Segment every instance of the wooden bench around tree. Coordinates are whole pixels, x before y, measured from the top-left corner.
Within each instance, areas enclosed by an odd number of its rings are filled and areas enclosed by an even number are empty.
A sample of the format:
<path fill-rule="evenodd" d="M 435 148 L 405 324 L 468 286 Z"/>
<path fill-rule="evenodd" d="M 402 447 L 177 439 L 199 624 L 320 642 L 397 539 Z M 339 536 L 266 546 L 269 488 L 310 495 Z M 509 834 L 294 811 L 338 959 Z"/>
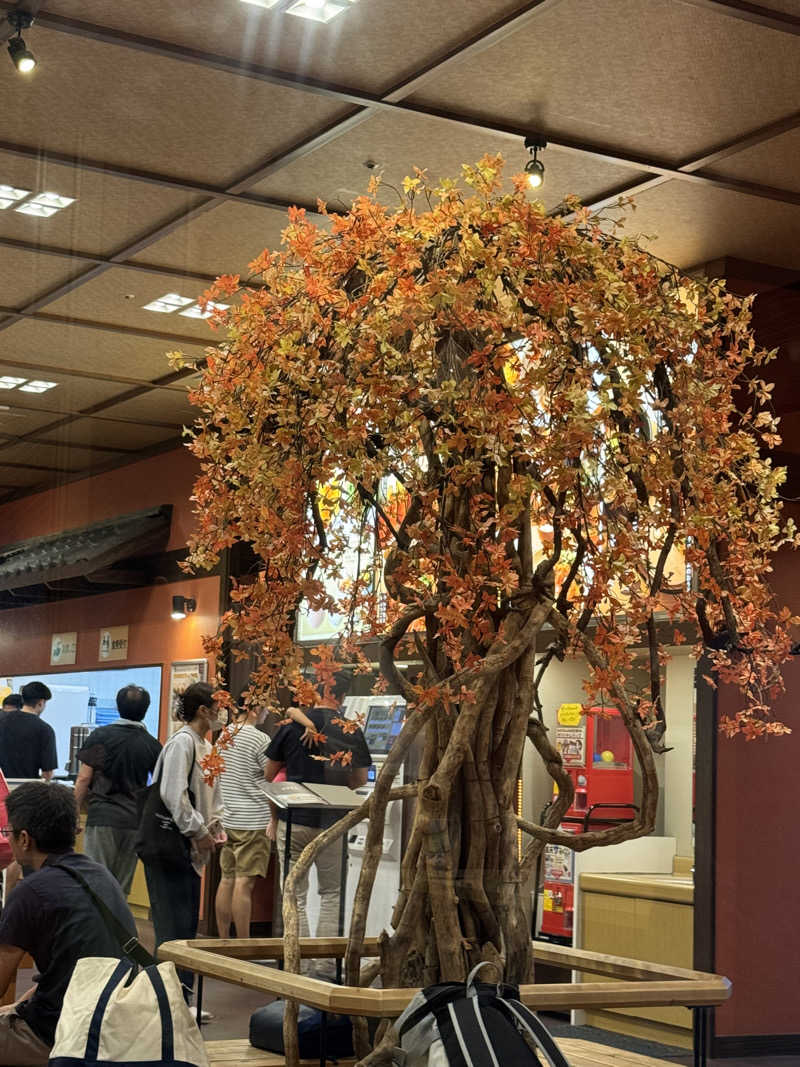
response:
<path fill-rule="evenodd" d="M 705 1008 L 721 1004 L 730 997 L 731 985 L 726 978 L 713 974 L 627 959 L 534 941 L 532 945 L 535 961 L 605 979 L 541 985 L 533 984 L 520 987 L 520 999 L 533 1010 L 560 1010 L 678 1005 L 696 1009 L 695 1044 L 695 1064 L 705 1063 Z M 403 988 L 378 989 L 336 985 L 249 961 L 282 959 L 284 950 L 282 938 L 262 939 L 202 939 L 166 942 L 159 947 L 157 956 L 202 975 L 260 991 L 269 996 L 292 1000 L 325 1012 L 379 1018 L 397 1018 L 418 990 Z M 645 1065 L 660 1062 L 601 1047 L 590 1051 L 593 1058 L 581 1060 L 582 1050 L 576 1046 L 575 1064 Z M 302 958 L 341 958 L 346 951 L 346 937 L 320 939 L 309 938 L 299 941 Z M 259 1059 L 256 1050 L 240 1063 L 277 1065 L 284 1063 L 284 1059 Z M 377 939 L 365 940 L 363 957 L 378 956 Z M 221 1055 L 231 1042 L 222 1042 Z M 238 1049 L 250 1050 L 246 1043 Z M 227 1062 L 221 1057 L 211 1062 Z"/>
<path fill-rule="evenodd" d="M 559 1044 L 572 1067 L 673 1067 L 666 1061 L 622 1050 L 601 1046 L 583 1040 L 561 1039 Z M 282 1055 L 266 1052 L 253 1048 L 247 1040 L 207 1041 L 206 1046 L 211 1067 L 229 1067 L 240 1064 L 250 1067 L 285 1067 L 286 1061 Z M 318 1060 L 301 1060 L 302 1067 L 317 1067 Z M 339 1067 L 352 1067 L 354 1060 L 338 1060 Z"/>

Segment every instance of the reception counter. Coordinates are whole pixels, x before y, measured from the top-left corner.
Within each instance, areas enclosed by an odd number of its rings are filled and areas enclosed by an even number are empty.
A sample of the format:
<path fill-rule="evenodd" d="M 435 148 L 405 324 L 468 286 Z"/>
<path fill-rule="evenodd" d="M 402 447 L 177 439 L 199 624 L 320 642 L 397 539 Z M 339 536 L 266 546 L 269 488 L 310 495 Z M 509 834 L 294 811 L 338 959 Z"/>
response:
<path fill-rule="evenodd" d="M 580 895 L 580 947 L 588 950 L 687 968 L 693 968 L 693 914 L 694 888 L 691 872 L 675 874 L 627 874 L 585 873 L 580 875 L 578 886 Z M 597 1027 L 690 1049 L 692 1040 L 692 1018 L 689 1009 L 678 1007 L 615 1009 L 585 1012 L 585 1023 Z"/>

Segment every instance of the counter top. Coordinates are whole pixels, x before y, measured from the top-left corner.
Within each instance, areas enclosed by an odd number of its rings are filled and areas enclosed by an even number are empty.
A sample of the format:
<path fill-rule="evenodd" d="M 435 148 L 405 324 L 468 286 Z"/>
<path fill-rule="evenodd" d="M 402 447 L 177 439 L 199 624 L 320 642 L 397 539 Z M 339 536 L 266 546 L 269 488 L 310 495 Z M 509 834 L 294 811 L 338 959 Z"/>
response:
<path fill-rule="evenodd" d="M 584 873 L 579 876 L 579 889 L 585 892 L 602 893 L 618 896 L 635 897 L 685 904 L 693 904 L 694 896 L 694 887 L 693 878 L 684 874 L 616 874 Z"/>

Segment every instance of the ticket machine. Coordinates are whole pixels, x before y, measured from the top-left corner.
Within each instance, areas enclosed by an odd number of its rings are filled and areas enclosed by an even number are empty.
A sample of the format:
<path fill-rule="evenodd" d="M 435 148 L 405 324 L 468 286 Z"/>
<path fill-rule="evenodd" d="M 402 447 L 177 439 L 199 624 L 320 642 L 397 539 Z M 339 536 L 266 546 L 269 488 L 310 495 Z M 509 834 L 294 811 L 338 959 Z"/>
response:
<path fill-rule="evenodd" d="M 618 709 L 596 705 L 585 712 L 581 704 L 562 704 L 557 713 L 556 743 L 565 767 L 573 781 L 575 797 L 560 826 L 562 831 L 578 834 L 590 830 L 598 830 L 634 818 L 632 743 Z M 543 856 L 544 872 L 540 934 L 563 942 L 572 940 L 574 907 L 574 852 L 565 846 L 546 845 Z"/>
<path fill-rule="evenodd" d="M 402 802 L 395 801 L 388 804 L 383 839 L 383 853 L 376 875 L 368 913 L 366 932 L 367 936 L 378 936 L 383 929 L 390 926 L 391 915 L 399 893 L 402 850 Z M 374 762 L 368 773 L 368 782 L 359 792 L 368 795 L 374 789 L 376 779 L 405 721 L 406 705 L 401 697 L 380 695 L 353 699 L 347 713 L 365 714 L 364 734 Z M 365 820 L 350 831 L 348 841 L 348 864 L 345 911 L 345 933 L 347 932 L 365 849 L 368 825 Z M 393 783 L 398 785 L 404 782 L 404 770 L 402 767 Z"/>

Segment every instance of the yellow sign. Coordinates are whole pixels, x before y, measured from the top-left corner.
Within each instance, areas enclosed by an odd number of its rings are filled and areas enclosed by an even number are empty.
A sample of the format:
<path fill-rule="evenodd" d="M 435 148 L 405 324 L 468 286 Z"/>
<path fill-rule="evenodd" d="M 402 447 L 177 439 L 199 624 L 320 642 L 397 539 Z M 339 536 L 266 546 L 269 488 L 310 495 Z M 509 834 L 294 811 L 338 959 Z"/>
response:
<path fill-rule="evenodd" d="M 572 727 L 580 725 L 583 709 L 581 703 L 564 703 L 559 708 L 557 714 L 557 720 L 559 725 Z"/>
<path fill-rule="evenodd" d="M 51 645 L 50 665 L 74 665 L 76 661 L 77 637 L 77 632 L 52 634 Z"/>
<path fill-rule="evenodd" d="M 99 641 L 99 661 L 118 660 L 126 660 L 128 655 L 128 625 L 101 629 Z"/>

